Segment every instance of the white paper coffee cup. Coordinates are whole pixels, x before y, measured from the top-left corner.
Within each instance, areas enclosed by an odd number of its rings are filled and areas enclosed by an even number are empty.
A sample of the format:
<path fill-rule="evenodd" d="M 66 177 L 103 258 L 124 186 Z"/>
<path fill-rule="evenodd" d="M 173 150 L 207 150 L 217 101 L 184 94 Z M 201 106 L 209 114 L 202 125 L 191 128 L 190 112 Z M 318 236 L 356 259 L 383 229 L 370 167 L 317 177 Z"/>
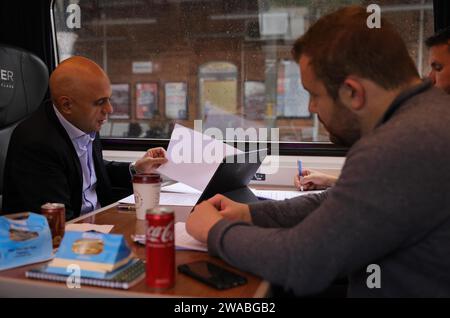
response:
<path fill-rule="evenodd" d="M 159 174 L 137 174 L 133 176 L 133 188 L 135 200 L 136 217 L 140 220 L 145 220 L 146 211 L 155 207 L 158 206 L 160 197 L 161 185 L 161 178 Z"/>

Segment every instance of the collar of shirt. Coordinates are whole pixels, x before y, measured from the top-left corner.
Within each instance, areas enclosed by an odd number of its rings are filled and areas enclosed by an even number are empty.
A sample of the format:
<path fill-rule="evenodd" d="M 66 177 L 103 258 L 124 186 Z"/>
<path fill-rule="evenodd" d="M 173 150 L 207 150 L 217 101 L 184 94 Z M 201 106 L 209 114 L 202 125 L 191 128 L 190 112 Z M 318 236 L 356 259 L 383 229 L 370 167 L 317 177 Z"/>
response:
<path fill-rule="evenodd" d="M 57 117 L 62 125 L 65 129 L 69 136 L 73 144 L 76 145 L 76 151 L 79 156 L 83 154 L 87 149 L 89 143 L 94 141 L 97 133 L 93 132 L 88 134 L 82 131 L 76 127 L 67 120 L 63 116 L 53 104 L 54 111 Z"/>
<path fill-rule="evenodd" d="M 429 79 L 424 79 L 421 83 L 414 86 L 400 93 L 394 100 L 388 108 L 383 117 L 376 126 L 377 128 L 389 120 L 397 110 L 403 106 L 406 101 L 411 98 L 429 89 L 433 86 L 432 83 Z"/>

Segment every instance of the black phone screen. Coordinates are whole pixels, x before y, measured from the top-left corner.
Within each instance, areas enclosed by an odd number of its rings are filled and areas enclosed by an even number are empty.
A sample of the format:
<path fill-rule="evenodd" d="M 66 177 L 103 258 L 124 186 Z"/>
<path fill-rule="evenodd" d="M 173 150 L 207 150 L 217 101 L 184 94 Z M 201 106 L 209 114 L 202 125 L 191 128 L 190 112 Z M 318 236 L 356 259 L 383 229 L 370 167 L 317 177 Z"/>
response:
<path fill-rule="evenodd" d="M 247 283 L 247 279 L 240 275 L 236 274 L 221 267 L 212 263 L 205 261 L 199 261 L 195 262 L 181 265 L 178 266 L 178 270 L 183 273 L 202 282 L 218 289 L 225 289 L 230 288 L 241 285 Z"/>

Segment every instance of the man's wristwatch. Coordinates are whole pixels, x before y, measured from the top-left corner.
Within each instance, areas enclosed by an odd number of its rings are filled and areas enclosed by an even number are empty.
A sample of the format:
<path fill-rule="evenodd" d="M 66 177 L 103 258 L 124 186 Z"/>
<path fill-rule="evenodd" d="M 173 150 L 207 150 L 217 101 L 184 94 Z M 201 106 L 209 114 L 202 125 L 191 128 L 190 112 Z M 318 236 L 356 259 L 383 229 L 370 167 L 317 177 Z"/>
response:
<path fill-rule="evenodd" d="M 129 171 L 132 176 L 136 174 L 137 174 L 136 165 L 135 166 L 136 162 L 135 161 L 133 162 L 131 162 L 129 166 Z"/>

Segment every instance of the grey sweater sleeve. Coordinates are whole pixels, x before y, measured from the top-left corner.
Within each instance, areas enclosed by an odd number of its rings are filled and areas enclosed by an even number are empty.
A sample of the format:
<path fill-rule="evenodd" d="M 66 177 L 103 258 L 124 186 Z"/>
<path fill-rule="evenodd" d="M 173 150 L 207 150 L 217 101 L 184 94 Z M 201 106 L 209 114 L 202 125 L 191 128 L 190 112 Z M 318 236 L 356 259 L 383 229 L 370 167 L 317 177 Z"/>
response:
<path fill-rule="evenodd" d="M 210 254 L 218 256 L 238 268 L 258 275 L 271 282 L 293 291 L 298 295 L 316 293 L 327 287 L 338 275 L 351 273 L 399 249 L 413 244 L 449 216 L 446 210 L 444 192 L 438 187 L 446 182 L 447 174 L 439 176 L 432 172 L 434 166 L 426 165 L 434 156 L 438 156 L 439 150 L 435 153 L 431 151 L 418 153 L 411 145 L 411 141 L 397 138 L 397 143 L 381 143 L 374 147 L 370 141 L 367 146 L 361 145 L 349 153 L 340 178 L 335 186 L 328 191 L 326 198 L 318 208 L 304 218 L 302 222 L 296 223 L 299 218 L 291 217 L 296 210 L 294 203 L 301 204 L 301 200 L 277 204 L 267 203 L 252 207 L 252 215 L 256 215 L 255 221 L 261 225 L 284 224 L 279 228 L 269 228 L 238 222 L 222 220 L 212 227 L 208 236 L 208 247 Z M 281 211 L 286 217 L 286 222 L 273 215 L 280 212 L 281 207 L 292 210 Z M 410 174 L 409 171 L 421 171 L 421 174 Z M 294 224 L 288 228 L 290 220 L 294 220 Z M 269 218 L 263 218 L 261 214 L 268 214 Z M 426 214 L 431 208 L 434 213 Z M 425 191 L 423 184 L 428 185 Z"/>
<path fill-rule="evenodd" d="M 317 208 L 326 197 L 328 191 L 321 192 L 323 193 L 304 195 L 289 200 L 277 201 L 264 201 L 256 203 L 250 205 L 250 211 L 253 224 L 263 227 L 290 227 L 300 222 L 310 213 Z"/>

